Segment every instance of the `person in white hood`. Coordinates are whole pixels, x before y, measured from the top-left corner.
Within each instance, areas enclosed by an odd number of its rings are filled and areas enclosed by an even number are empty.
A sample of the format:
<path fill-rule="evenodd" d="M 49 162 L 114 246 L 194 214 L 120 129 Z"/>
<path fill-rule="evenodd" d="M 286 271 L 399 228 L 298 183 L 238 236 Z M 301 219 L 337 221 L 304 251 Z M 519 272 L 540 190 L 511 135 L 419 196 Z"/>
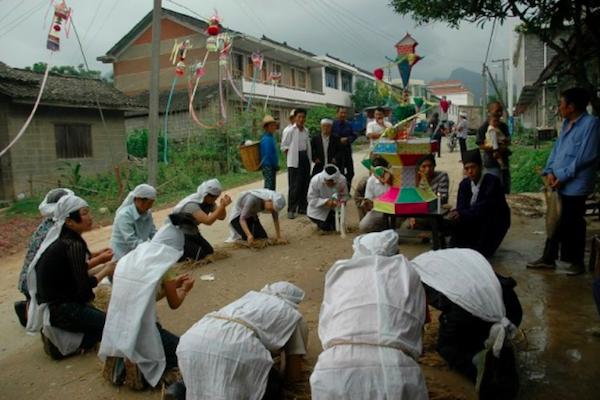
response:
<path fill-rule="evenodd" d="M 353 259 L 337 261 L 328 272 L 325 279 L 325 290 L 319 318 L 319 335 L 324 351 L 320 354 L 310 379 L 312 400 L 388 400 L 428 400 L 428 393 L 420 366 L 416 360 L 422 352 L 422 333 L 426 312 L 425 293 L 418 275 L 407 259 L 401 255 L 395 255 L 398 250 L 398 235 L 392 230 L 360 236 L 354 242 L 355 253 Z"/>
<path fill-rule="evenodd" d="M 183 382 L 172 386 L 167 391 L 166 399 L 183 399 L 183 385 L 185 385 L 185 399 L 190 400 L 210 399 L 215 400 L 225 400 L 240 399 L 246 400 L 277 399 L 283 398 L 277 388 L 280 382 L 279 373 L 273 370 L 273 354 L 283 352 L 285 356 L 285 377 L 288 382 L 300 381 L 302 361 L 306 352 L 308 329 L 297 307 L 304 297 L 304 291 L 289 282 L 276 282 L 265 286 L 262 290 L 249 292 L 239 299 L 215 312 L 206 315 L 181 336 L 177 352 Z"/>
<path fill-rule="evenodd" d="M 514 290 L 516 283 L 512 278 L 503 277 L 495 273 L 488 261 L 479 253 L 470 249 L 446 249 L 424 253 L 412 260 L 412 264 L 420 276 L 425 288 L 429 304 L 441 311 L 437 347 L 437 351 L 448 363 L 450 367 L 464 374 L 475 383 L 480 399 L 512 399 L 516 397 L 519 385 L 511 339 L 522 319 L 522 309 Z"/>
<path fill-rule="evenodd" d="M 322 231 L 335 231 L 335 209 L 341 202 L 345 202 L 349 198 L 346 179 L 340 172 L 337 166 L 330 164 L 324 167 L 323 171 L 313 177 L 310 182 L 307 198 L 308 204 L 308 210 L 307 215 L 317 226 Z"/>
<path fill-rule="evenodd" d="M 18 287 L 19 291 L 24 295 L 26 300 L 18 301 L 14 303 L 14 308 L 17 315 L 22 326 L 25 327 L 27 323 L 27 308 L 30 298 L 27 283 L 27 273 L 29 266 L 36 254 L 50 229 L 54 224 L 53 214 L 57 203 L 60 198 L 68 194 L 72 195 L 74 194 L 71 190 L 62 188 L 57 188 L 49 191 L 38 208 L 44 219 L 38 226 L 30 239 L 21 272 L 19 276 Z"/>

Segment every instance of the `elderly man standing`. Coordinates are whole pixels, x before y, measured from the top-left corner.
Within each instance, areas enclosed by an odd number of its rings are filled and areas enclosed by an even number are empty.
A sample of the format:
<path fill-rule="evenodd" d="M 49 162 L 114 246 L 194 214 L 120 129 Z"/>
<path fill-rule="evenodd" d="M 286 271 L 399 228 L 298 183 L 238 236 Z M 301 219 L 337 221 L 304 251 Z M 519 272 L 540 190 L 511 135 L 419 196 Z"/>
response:
<path fill-rule="evenodd" d="M 340 140 L 337 136 L 332 136 L 332 129 L 333 121 L 330 119 L 321 119 L 321 134 L 312 138 L 311 141 L 313 168 L 311 176 L 313 176 L 319 173 L 323 170 L 323 166 L 329 164 L 334 164 L 340 168 L 341 168 L 341 163 L 344 158 L 342 147 Z"/>
<path fill-rule="evenodd" d="M 286 128 L 283 135 L 281 146 L 282 151 L 286 154 L 287 160 L 289 189 L 288 196 L 288 218 L 293 219 L 299 214 L 306 214 L 307 207 L 306 196 L 310 179 L 310 170 L 311 150 L 309 130 L 305 126 L 306 114 L 308 113 L 303 108 L 294 110 L 295 123 L 290 129 Z"/>
<path fill-rule="evenodd" d="M 526 264 L 528 268 L 554 268 L 560 247 L 560 259 L 571 264 L 567 270 L 567 275 L 578 275 L 584 273 L 584 257 L 586 230 L 586 224 L 584 219 L 585 209 L 585 201 L 588 195 L 594 191 L 600 141 L 600 126 L 599 119 L 587 113 L 586 108 L 589 102 L 589 95 L 584 89 L 574 88 L 562 92 L 558 111 L 564 119 L 560 134 L 553 148 L 543 173 L 546 177 L 551 187 L 559 193 L 562 207 L 557 229 L 551 237 L 547 238 L 543 255 L 539 260 Z"/>
<path fill-rule="evenodd" d="M 157 195 L 156 189 L 148 184 L 140 184 L 132 191 L 128 195 L 115 214 L 111 238 L 111 247 L 114 253 L 114 259 L 118 260 L 134 249 L 140 244 L 152 238 L 156 232 L 156 228 L 152 217 L 151 210 Z"/>
<path fill-rule="evenodd" d="M 354 131 L 351 122 L 346 121 L 347 115 L 347 110 L 343 107 L 338 107 L 337 116 L 337 120 L 333 121 L 332 130 L 333 135 L 339 138 L 341 146 L 341 154 L 344 160 L 338 160 L 337 166 L 338 164 L 342 173 L 346 178 L 348 189 L 350 192 L 351 183 L 354 176 L 354 169 L 352 153 L 352 143 L 357 139 L 357 135 Z"/>

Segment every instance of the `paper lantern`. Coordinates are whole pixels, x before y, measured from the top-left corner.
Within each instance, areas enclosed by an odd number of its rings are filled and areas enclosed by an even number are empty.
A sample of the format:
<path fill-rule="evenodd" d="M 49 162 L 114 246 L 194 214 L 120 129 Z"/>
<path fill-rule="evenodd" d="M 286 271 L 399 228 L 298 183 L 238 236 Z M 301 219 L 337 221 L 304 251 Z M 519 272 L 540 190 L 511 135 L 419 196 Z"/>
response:
<path fill-rule="evenodd" d="M 384 76 L 384 71 L 382 68 L 378 68 L 373 71 L 373 73 L 374 77 L 378 80 L 382 80 Z"/>

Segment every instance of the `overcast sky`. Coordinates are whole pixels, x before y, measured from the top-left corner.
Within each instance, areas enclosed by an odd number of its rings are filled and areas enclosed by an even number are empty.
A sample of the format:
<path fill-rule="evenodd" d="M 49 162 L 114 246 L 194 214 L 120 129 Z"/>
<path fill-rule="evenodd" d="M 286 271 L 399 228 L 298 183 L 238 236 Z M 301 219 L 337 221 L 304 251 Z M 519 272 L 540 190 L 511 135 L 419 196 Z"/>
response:
<path fill-rule="evenodd" d="M 453 69 L 460 67 L 479 72 L 485 55 L 492 24 L 486 24 L 484 30 L 470 24 L 463 24 L 459 30 L 450 29 L 446 25 L 437 23 L 417 27 L 411 19 L 394 13 L 387 0 L 176 0 L 201 16 L 208 17 L 217 9 L 226 27 L 259 37 L 264 34 L 276 40 L 319 54 L 328 53 L 369 70 L 386 63 L 385 55 L 392 58 L 395 54 L 394 44 L 408 32 L 419 42 L 417 53 L 425 57 L 413 70 L 412 77 L 427 80 L 448 76 Z M 61 38 L 61 50 L 51 56 L 45 47 L 51 12 L 47 14 L 49 0 L 0 0 L 0 60 L 11 66 L 22 67 L 41 61 L 62 65 L 76 65 L 84 62 L 72 32 L 67 40 Z M 133 26 L 151 10 L 153 0 L 72 0 L 67 3 L 73 10 L 73 20 L 81 38 L 91 69 L 100 69 L 106 73 L 112 67 L 97 62 L 96 57 L 103 54 L 128 32 Z M 508 57 L 508 27 L 496 27 L 489 59 Z M 197 16 L 167 0 L 163 0 L 163 7 Z"/>

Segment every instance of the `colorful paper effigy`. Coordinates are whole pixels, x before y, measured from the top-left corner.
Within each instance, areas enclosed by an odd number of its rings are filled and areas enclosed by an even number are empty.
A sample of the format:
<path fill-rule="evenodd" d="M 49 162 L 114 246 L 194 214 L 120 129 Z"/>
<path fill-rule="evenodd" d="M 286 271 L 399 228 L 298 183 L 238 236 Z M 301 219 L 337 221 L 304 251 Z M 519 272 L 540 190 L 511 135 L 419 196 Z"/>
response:
<path fill-rule="evenodd" d="M 374 210 L 382 213 L 399 215 L 408 214 L 426 214 L 436 211 L 437 197 L 424 179 L 417 187 L 417 161 L 425 155 L 431 153 L 431 142 L 427 139 L 409 139 L 401 141 L 381 141 L 377 143 L 372 151 L 372 156 L 379 156 L 388 161 L 393 178 L 392 186 L 389 191 L 374 200 Z"/>

